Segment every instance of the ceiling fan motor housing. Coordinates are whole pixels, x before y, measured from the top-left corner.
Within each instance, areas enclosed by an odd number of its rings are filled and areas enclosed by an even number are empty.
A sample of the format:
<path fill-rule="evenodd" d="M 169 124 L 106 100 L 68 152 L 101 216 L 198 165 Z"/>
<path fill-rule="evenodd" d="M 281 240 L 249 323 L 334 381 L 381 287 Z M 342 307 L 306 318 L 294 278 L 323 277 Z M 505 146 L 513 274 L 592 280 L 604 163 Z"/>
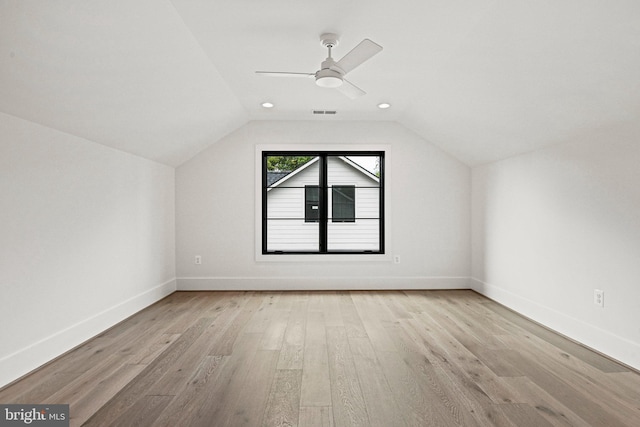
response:
<path fill-rule="evenodd" d="M 332 88 L 339 87 L 343 82 L 343 74 L 335 64 L 335 61 L 330 57 L 322 62 L 320 70 L 316 72 L 315 76 L 317 85 L 323 87 Z"/>

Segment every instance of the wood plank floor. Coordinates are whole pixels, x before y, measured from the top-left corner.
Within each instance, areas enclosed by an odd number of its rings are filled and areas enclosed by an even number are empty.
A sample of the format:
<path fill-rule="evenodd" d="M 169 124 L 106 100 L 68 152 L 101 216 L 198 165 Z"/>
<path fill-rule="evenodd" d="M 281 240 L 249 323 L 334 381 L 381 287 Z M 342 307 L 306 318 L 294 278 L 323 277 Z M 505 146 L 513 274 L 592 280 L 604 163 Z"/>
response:
<path fill-rule="evenodd" d="M 472 291 L 361 291 L 353 292 L 177 292 L 114 327 L 0 392 L 1 403 L 70 403 L 71 426 L 353 426 L 632 426 L 640 426 L 640 375 L 531 322 Z"/>

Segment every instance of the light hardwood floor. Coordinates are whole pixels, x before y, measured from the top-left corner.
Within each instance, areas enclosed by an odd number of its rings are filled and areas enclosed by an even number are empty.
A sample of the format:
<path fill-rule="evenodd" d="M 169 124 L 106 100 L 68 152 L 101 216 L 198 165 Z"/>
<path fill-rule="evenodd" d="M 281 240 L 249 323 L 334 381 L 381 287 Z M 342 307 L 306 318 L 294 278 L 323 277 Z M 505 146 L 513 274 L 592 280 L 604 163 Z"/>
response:
<path fill-rule="evenodd" d="M 102 426 L 154 425 L 163 426 L 438 426 L 640 426 L 640 375 L 539 326 L 472 291 L 361 291 L 353 292 L 176 292 L 0 392 L 0 403 L 70 403 L 71 425 Z"/>

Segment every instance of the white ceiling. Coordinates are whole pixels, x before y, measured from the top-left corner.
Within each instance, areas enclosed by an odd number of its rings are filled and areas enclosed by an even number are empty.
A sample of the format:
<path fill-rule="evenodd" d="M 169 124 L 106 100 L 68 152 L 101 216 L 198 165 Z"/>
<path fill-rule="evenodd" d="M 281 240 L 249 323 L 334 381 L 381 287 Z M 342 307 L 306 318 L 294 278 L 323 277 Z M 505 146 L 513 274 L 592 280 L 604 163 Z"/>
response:
<path fill-rule="evenodd" d="M 636 0 L 503 0 L 324 0 L 0 0 L 0 111 L 175 167 L 249 120 L 382 120 L 399 122 L 467 164 L 476 165 L 569 140 L 578 140 L 596 131 L 620 128 L 640 136 L 640 2 Z M 385 49 L 347 77 L 368 94 L 353 101 L 336 91 L 315 86 L 312 80 L 261 77 L 254 70 L 315 72 L 327 53 L 318 40 L 321 33 L 331 31 L 342 37 L 333 54 L 338 60 L 365 37 L 382 45 Z M 312 116 L 313 109 L 338 110 L 335 117 Z M 269 111 L 259 105 L 267 99 L 277 105 Z M 393 106 L 384 112 L 375 106 L 384 100 Z"/>

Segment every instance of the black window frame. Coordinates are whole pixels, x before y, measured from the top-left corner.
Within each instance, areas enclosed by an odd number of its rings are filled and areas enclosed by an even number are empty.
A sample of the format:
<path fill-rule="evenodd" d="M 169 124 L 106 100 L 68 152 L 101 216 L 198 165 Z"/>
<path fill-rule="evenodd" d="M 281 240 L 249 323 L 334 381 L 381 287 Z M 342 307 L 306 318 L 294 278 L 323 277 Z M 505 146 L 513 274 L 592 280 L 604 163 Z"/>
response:
<path fill-rule="evenodd" d="M 262 191 L 262 216 L 261 221 L 262 255 L 330 255 L 385 254 L 385 151 L 313 151 L 263 150 L 261 159 Z M 267 230 L 267 194 L 269 188 L 267 184 L 267 158 L 272 156 L 310 156 L 319 158 L 319 210 L 319 220 L 307 220 L 307 197 L 305 188 L 305 205 L 304 222 L 317 222 L 319 226 L 319 246 L 317 251 L 275 250 L 267 250 L 268 239 Z M 378 250 L 328 250 L 328 224 L 333 218 L 329 216 L 328 197 L 331 188 L 328 184 L 327 167 L 327 158 L 332 157 L 356 157 L 358 156 L 374 156 L 379 158 L 378 172 L 379 210 L 377 218 L 366 218 L 378 220 Z M 333 222 L 354 222 L 358 219 L 354 213 L 353 221 L 337 220 Z M 349 185 L 339 185 L 338 187 L 346 187 Z"/>

